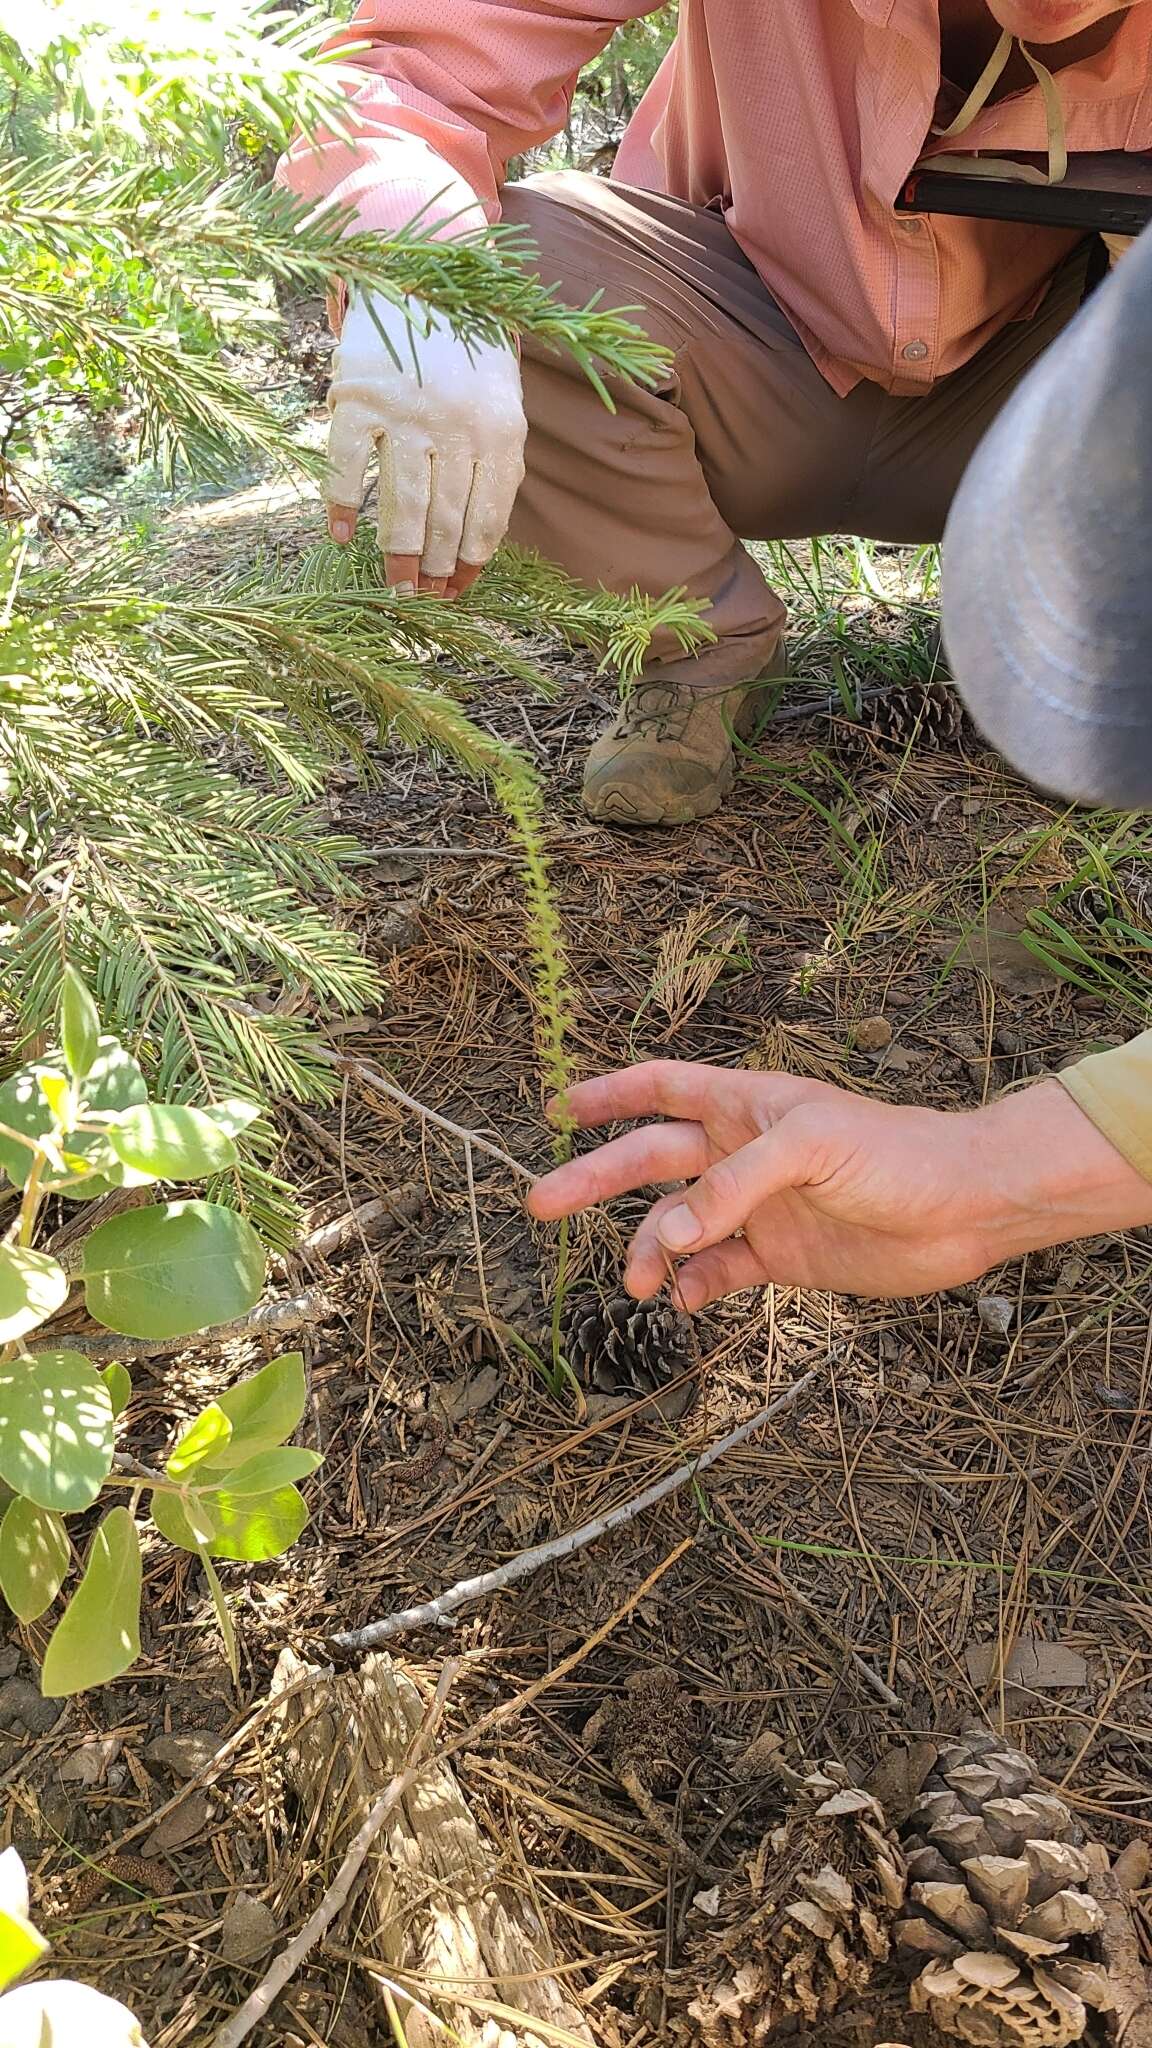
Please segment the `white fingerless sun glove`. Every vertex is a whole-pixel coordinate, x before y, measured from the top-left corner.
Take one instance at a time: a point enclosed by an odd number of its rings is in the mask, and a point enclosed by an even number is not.
[[[524,470],[523,453],[527,430],[518,361],[511,348],[463,341],[454,336],[444,317],[414,298],[403,309],[375,293],[351,304],[344,318],[329,394],[330,424],[326,497],[331,515],[347,510],[349,529],[362,502],[367,469],[374,450],[379,464],[379,544],[386,557],[418,559],[424,577],[451,578],[458,565],[486,564],[504,536]]]

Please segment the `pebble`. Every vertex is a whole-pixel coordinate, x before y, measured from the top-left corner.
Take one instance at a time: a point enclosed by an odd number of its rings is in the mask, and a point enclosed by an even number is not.
[[[979,1298],[976,1305],[978,1317],[984,1328],[996,1335],[1003,1337],[1007,1335],[1015,1318],[1016,1305],[1010,1298],[1000,1295],[990,1295]]]
[[[143,1854],[156,1855],[170,1852],[185,1845],[202,1833],[209,1821],[211,1810],[207,1794],[200,1792],[193,1792],[159,1823],[143,1843]]]
[[[198,1776],[211,1762],[220,1746],[220,1738],[216,1733],[206,1730],[190,1730],[156,1737],[144,1749],[144,1758],[147,1763],[156,1765],[182,1780],[189,1780]]]
[[[860,1021],[855,1025],[853,1034],[855,1049],[865,1052],[879,1052],[887,1048],[892,1038],[892,1026],[884,1016],[873,1016]]]
[[[55,1724],[63,1710],[63,1702],[42,1698],[37,1686],[27,1679],[12,1677],[0,1685],[0,1731],[25,1733],[35,1736],[47,1733]]]
[[[238,1893],[223,1913],[221,1922],[220,1951],[225,1960],[235,1963],[254,1960],[263,1955],[272,1947],[279,1935],[275,1916],[266,1904],[246,1893]]]

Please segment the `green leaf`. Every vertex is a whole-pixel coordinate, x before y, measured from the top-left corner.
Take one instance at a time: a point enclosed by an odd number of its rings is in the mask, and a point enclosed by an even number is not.
[[[239,1683],[239,1659],[235,1628],[222,1586],[207,1551],[201,1550],[200,1555],[220,1629],[233,1683]]]
[[[167,1475],[176,1480],[182,1479],[189,1470],[203,1462],[218,1447],[225,1448],[232,1434],[232,1423],[219,1404],[213,1403],[204,1409],[181,1436],[165,1467]]]
[[[76,1115],[76,1106],[71,1081],[67,1075],[50,1070],[42,1070],[39,1077],[41,1091],[50,1108],[55,1126],[63,1131],[69,1128]]]
[[[15,1360],[0,1368],[0,1475],[20,1494],[42,1507],[68,1513],[86,1508],[96,1500],[112,1466],[114,1421],[109,1390],[94,1368],[80,1354],[62,1350],[38,1354],[33,1360]]]
[[[171,1181],[191,1181],[222,1170],[233,1164],[238,1156],[234,1142],[209,1116],[194,1107],[146,1102],[133,1107],[107,1133],[114,1152],[125,1165]]]
[[[51,1605],[63,1581],[70,1559],[70,1547],[64,1524],[58,1516],[18,1496],[7,1508],[0,1523],[0,1593],[19,1620],[26,1623],[36,1620]]]
[[[118,1418],[123,1412],[131,1398],[132,1384],[128,1371],[121,1363],[114,1362],[102,1370],[99,1375],[108,1391],[112,1406],[114,1418]]]
[[[311,1474],[323,1461],[320,1454],[309,1450],[290,1447],[261,1452],[223,1478],[222,1484],[229,1496],[237,1499],[274,1491]],[[200,1474],[198,1483],[207,1491],[212,1491],[213,1481],[207,1474]]]
[[[225,1452],[217,1451],[212,1460],[214,1472],[226,1472],[242,1465],[259,1451],[276,1447],[295,1431],[304,1413],[307,1397],[303,1355],[299,1352],[282,1355],[245,1380],[220,1395],[217,1403],[232,1423],[232,1436]]]
[[[0,1993],[27,1971],[46,1951],[48,1944],[27,1919],[0,1909]]]
[[[107,1515],[93,1536],[82,1580],[49,1641],[42,1670],[42,1694],[49,1698],[64,1697],[109,1681],[128,1669],[140,1654],[139,1618],[142,1572],[138,1531],[129,1509],[118,1506]]]
[[[105,1327],[128,1334],[163,1338],[183,1335],[240,1317],[258,1301],[265,1277],[265,1252],[247,1220],[219,1205],[195,1199],[124,1214],[98,1227],[84,1243],[82,1268],[89,1311]]]
[[[263,1562],[283,1554],[297,1539],[309,1519],[307,1505],[296,1487],[288,1485],[266,1494],[237,1499],[225,1491],[212,1491],[211,1508],[217,1524],[216,1534],[207,1546],[213,1556],[248,1562]]]
[[[47,1320],[67,1299],[69,1281],[62,1267],[48,1255],[14,1245],[0,1246],[0,1343],[12,1342]]]
[[[22,1068],[0,1087],[0,1122],[36,1141],[52,1135],[56,1119],[42,1083],[67,1083],[66,1071],[57,1059]],[[115,1037],[103,1034],[82,1091],[84,1109],[100,1112],[118,1112],[146,1099],[146,1086],[138,1064]],[[76,1171],[106,1172],[112,1167],[114,1180],[121,1170],[103,1133],[68,1131],[61,1146],[78,1164],[66,1175],[49,1168],[41,1183],[50,1190],[58,1186]],[[17,1186],[25,1185],[34,1155],[27,1147],[0,1134],[0,1167]]]
[[[258,1106],[239,1098],[228,1098],[222,1102],[206,1106],[202,1113],[214,1123],[229,1137],[235,1138],[260,1117],[263,1110]]]
[[[153,1522],[162,1535],[178,1547],[196,1553],[211,1545],[217,1532],[217,1521],[201,1494],[190,1487],[182,1495],[157,1488],[152,1495],[150,1509]]]
[[[73,967],[67,966],[64,971],[60,1016],[61,1042],[66,1063],[74,1081],[83,1081],[89,1073],[96,1058],[100,1036],[100,1021],[96,1005],[81,977]]]

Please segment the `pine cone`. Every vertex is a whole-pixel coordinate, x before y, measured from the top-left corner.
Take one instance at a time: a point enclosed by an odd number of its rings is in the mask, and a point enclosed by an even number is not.
[[[869,739],[902,748],[912,744],[927,748],[946,749],[959,739],[966,723],[963,707],[955,688],[946,680],[934,679],[926,683],[916,683],[864,697],[860,705],[858,722],[844,731],[850,745]]]
[[[599,1393],[634,1400],[664,1389],[691,1368],[697,1354],[690,1319],[664,1299],[639,1303],[626,1296],[579,1304],[570,1317],[565,1345],[568,1362],[587,1387]],[[692,1381],[652,1405],[670,1421],[686,1413],[697,1393],[696,1381]]]
[[[1084,2037],[1089,2007],[1106,2011],[1112,2003],[1107,1974],[1092,1958],[1091,1944],[1104,1919],[1087,1883],[1101,1864],[1063,1800],[1038,1791],[1029,1759],[983,1729],[944,1743],[902,1835],[910,1887],[908,1910],[892,1929],[900,1956],[918,1972],[910,1991],[913,2010],[928,2012],[940,2030],[982,2048],[1062,2048]]]
[[[783,2021],[798,2019],[803,2031],[866,1989],[876,1966],[888,1957],[890,1919],[904,1904],[906,1883],[901,1852],[886,1827],[879,1803],[834,1762],[786,1775],[794,1804],[786,1819],[764,1837],[742,1883],[721,1889],[715,1900],[718,1921],[696,1940],[689,1962],[696,1992],[675,2032],[703,2048],[747,2048],[768,2038]]]

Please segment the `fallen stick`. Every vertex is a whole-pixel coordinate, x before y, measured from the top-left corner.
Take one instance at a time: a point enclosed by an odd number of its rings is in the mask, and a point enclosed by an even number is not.
[[[63,1348],[97,1361],[119,1361],[172,1356],[186,1351],[202,1350],[243,1339],[290,1333],[321,1323],[333,1312],[330,1299],[317,1289],[294,1297],[260,1304],[246,1315],[228,1323],[174,1338],[143,1339],[102,1333],[93,1334],[64,1332],[28,1343],[24,1348],[32,1353]]]
[[[397,1189],[392,1195],[370,1199],[312,1231],[293,1247],[294,1254],[304,1253],[325,1258],[362,1237],[372,1240],[384,1234],[388,1226],[399,1228],[414,1219],[424,1198],[424,1190],[413,1181]]]
[[[816,1385],[820,1374],[812,1370],[754,1417],[637,1496],[579,1528],[523,1552],[495,1570],[461,1581],[427,1603],[397,1612],[357,1630],[341,1632],[328,1638],[330,1646],[341,1653],[373,1649],[397,1634],[421,1627],[446,1624],[448,1617],[463,1604],[501,1590],[529,1576],[545,1565],[565,1558],[632,1520],[695,1478],[731,1450],[740,1446],[767,1424],[796,1407]]]
[[[238,2048],[261,2020],[342,1908],[365,1858],[388,1815],[420,1775],[423,1763],[412,1764],[386,1788],[350,1844],[336,1879],[312,1916],[236,2013],[215,2034],[209,2048]],[[496,1707],[438,1751],[437,1762],[444,1763],[463,1748],[470,1747],[519,1714],[544,1691],[562,1679],[613,1632],[691,1546],[691,1539],[685,1539],[649,1573],[644,1581],[587,1641],[529,1685],[521,1695]],[[444,1680],[443,1674],[436,1693],[439,1700]]]

